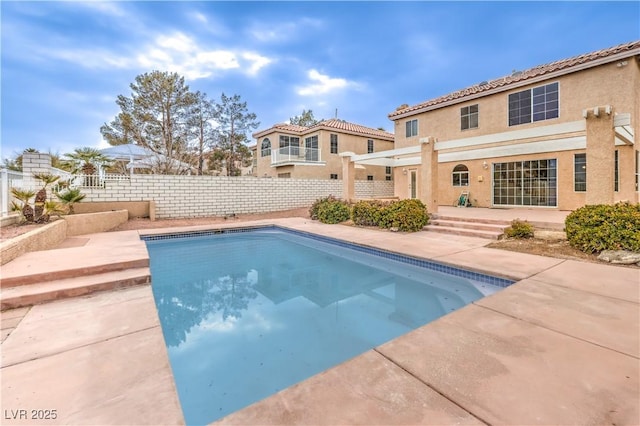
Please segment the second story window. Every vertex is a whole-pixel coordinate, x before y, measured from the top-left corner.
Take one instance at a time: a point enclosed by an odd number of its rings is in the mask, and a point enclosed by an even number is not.
[[[296,137],[281,135],[279,139],[279,146],[281,153],[286,153],[290,155],[298,155],[300,142],[300,138]],[[283,152],[282,148],[289,148]]]
[[[262,140],[261,149],[261,157],[263,157],[271,155],[271,144],[270,139],[266,138]]]
[[[337,180],[338,178],[338,174],[330,174],[330,179],[333,180]]]
[[[559,116],[559,87],[557,82],[546,85],[536,87],[519,92],[513,93],[508,96],[509,122],[509,126],[511,126],[556,118]]]
[[[406,122],[406,137],[410,137],[417,136],[418,132],[418,123],[417,119],[413,119]]]
[[[333,154],[337,154],[338,152],[338,135],[336,134],[330,134],[330,153]]]
[[[372,181],[374,180],[374,176],[372,175],[367,175],[367,179],[368,181]]]
[[[374,151],[374,141],[370,139],[367,142],[367,153],[373,153]]]
[[[460,116],[461,118],[461,130],[465,130],[469,129],[478,128],[478,104],[468,106],[461,108]]]

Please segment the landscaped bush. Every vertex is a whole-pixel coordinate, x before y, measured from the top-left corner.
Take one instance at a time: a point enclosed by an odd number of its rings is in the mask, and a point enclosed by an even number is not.
[[[385,228],[396,228],[400,231],[409,232],[415,232],[420,230],[428,224],[429,218],[426,206],[420,200],[414,199],[407,199],[393,202],[387,205],[383,208],[381,217],[378,226]]]
[[[355,225],[362,226],[379,226],[380,221],[386,204],[379,201],[359,201],[352,206],[351,217]]]
[[[587,253],[600,252],[604,250],[619,250],[640,251],[640,204],[620,203],[613,205],[591,205],[582,207],[569,214],[565,220],[565,229],[569,243],[573,246]]]
[[[349,206],[346,202],[338,199],[330,195],[329,197],[319,199],[310,207],[310,215],[312,219],[317,220],[323,223],[334,224],[349,220],[351,213]]]
[[[512,238],[522,239],[526,239],[534,237],[534,229],[532,225],[526,221],[522,221],[518,219],[512,221],[510,226],[504,230],[506,236]]]

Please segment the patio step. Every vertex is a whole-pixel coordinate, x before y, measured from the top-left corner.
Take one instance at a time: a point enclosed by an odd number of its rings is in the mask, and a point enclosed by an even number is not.
[[[429,225],[424,228],[425,230],[435,232],[456,235],[475,237],[498,240],[503,236],[505,230],[510,224],[509,222],[500,220],[469,218],[463,218],[448,216],[433,215]]]
[[[60,265],[60,268],[41,268],[35,269],[39,266],[35,263],[32,265],[23,266],[19,268],[11,268],[12,264],[3,265],[3,275],[0,279],[0,288],[7,288],[69,278],[81,277],[85,276],[125,270],[133,268],[141,268],[149,266],[148,258],[144,257],[139,258],[130,260],[106,261],[97,261],[92,264],[86,263],[82,266],[71,267]]]
[[[150,283],[150,271],[148,267],[137,267],[128,269],[97,273],[83,276],[68,277],[32,283],[28,285],[19,285],[0,289],[0,310],[22,307],[66,298],[82,296],[91,293]]]

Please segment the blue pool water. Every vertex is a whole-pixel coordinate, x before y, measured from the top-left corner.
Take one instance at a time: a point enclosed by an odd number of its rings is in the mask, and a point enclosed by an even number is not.
[[[146,239],[150,257],[153,291],[186,424],[206,424],[364,352],[508,285],[508,281],[443,267],[469,278],[434,271],[420,266],[423,262],[373,250],[333,244],[325,238],[312,239],[299,234],[271,227],[243,232],[170,238]]]

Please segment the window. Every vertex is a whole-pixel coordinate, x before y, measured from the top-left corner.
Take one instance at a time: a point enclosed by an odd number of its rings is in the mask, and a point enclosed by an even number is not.
[[[559,87],[557,82],[546,85],[511,94],[508,97],[509,119],[509,126],[511,126],[539,121],[556,118],[559,116]]]
[[[461,119],[461,130],[465,130],[479,127],[478,126],[478,104],[474,104],[476,105],[471,105],[466,107],[462,107],[460,115]]]
[[[418,123],[417,119],[413,119],[406,122],[406,137],[410,137],[417,136],[418,132]]]
[[[261,157],[263,157],[271,155],[271,144],[270,139],[266,138],[262,140],[261,149]]]
[[[468,168],[464,165],[460,164],[455,166],[452,173],[452,182],[453,186],[469,186],[469,175]]]
[[[389,175],[385,177],[385,180],[388,181],[392,181],[392,176]]]
[[[291,155],[298,155],[300,139],[299,137],[295,137],[282,135],[281,134],[279,142],[280,152],[284,154],[285,153]],[[282,148],[290,148],[283,152]]]
[[[614,191],[617,192],[619,191],[619,154],[618,150],[615,150],[614,155]]]
[[[305,151],[304,153],[305,161],[319,161],[318,137],[318,135],[305,138]]]
[[[367,142],[367,153],[373,153],[374,151],[374,141],[370,139]]]
[[[586,192],[586,154],[574,154],[574,191],[579,192]]]
[[[368,181],[372,181],[374,180],[374,176],[372,175],[367,175],[367,179]]]
[[[337,180],[338,178],[338,174],[330,174],[330,179],[333,180]]]
[[[291,173],[289,172],[285,173],[278,173],[278,178],[291,178]]]
[[[386,166],[385,169],[385,174],[389,175],[392,174],[392,167],[390,166]]]
[[[330,134],[330,153],[335,154],[339,153],[338,152],[338,135],[336,134]]]
[[[498,163],[493,163],[493,205],[532,206],[557,206],[557,159],[534,160]]]

